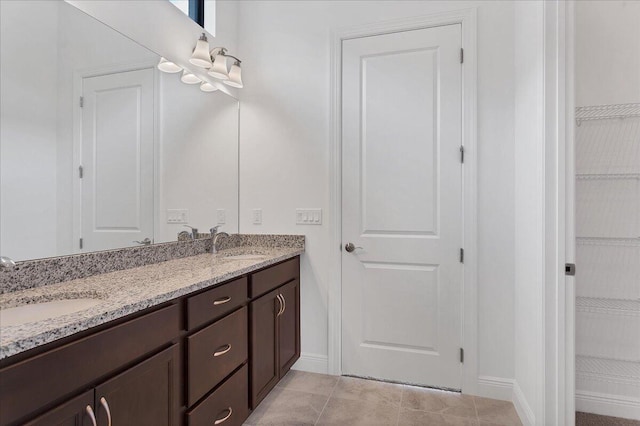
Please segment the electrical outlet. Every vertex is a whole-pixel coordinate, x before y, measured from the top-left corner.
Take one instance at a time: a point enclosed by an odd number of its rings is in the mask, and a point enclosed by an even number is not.
[[[299,207],[296,211],[296,224],[301,225],[322,225],[322,209],[316,208],[310,208],[304,209]]]
[[[188,214],[188,209],[167,209],[167,224],[187,224],[189,219]]]
[[[225,209],[218,209],[217,212],[217,224],[225,224],[226,222],[226,213]]]
[[[252,213],[253,223],[253,224],[258,225],[262,224],[262,209],[253,209]]]

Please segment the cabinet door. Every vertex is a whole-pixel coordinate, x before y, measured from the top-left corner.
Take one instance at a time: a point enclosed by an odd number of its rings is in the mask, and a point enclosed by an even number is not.
[[[284,309],[282,313],[278,318],[278,324],[279,330],[278,335],[279,357],[278,365],[280,379],[288,372],[291,367],[300,357],[300,311],[299,307],[300,293],[300,288],[299,281],[297,279],[279,288],[278,291],[284,301]]]
[[[96,426],[92,420],[91,415],[94,414],[94,392],[92,390],[84,393],[51,410],[35,419],[24,424],[24,426]]]
[[[276,384],[279,379],[279,373],[277,357],[277,320],[276,315],[280,309],[280,304],[277,297],[278,291],[273,291],[251,302],[250,307],[250,336],[251,354],[250,358],[251,368],[251,407],[255,408]]]
[[[95,404],[99,425],[108,425],[165,426],[176,425],[178,421],[178,392],[179,356],[178,345],[174,345],[169,348],[129,369],[110,380],[95,388]]]

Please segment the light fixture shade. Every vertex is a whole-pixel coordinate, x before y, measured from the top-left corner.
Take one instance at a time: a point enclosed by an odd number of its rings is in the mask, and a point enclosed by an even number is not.
[[[204,92],[213,92],[218,90],[218,88],[209,82],[203,81],[201,85],[200,86],[200,90]]]
[[[243,83],[241,77],[241,69],[239,61],[235,61],[237,62],[231,67],[229,74],[229,79],[222,82],[232,87],[239,88],[243,88]]]
[[[184,69],[181,79],[182,82],[188,84],[196,84],[201,82],[202,80],[198,77],[192,73]]]
[[[163,57],[161,57],[157,67],[160,71],[167,73],[176,73],[182,71],[182,68],[174,63],[169,61]]]
[[[211,68],[212,66],[211,58],[209,52],[209,44],[206,37],[204,33],[203,33],[202,37],[198,40],[189,62],[197,66],[204,68]]]
[[[212,68],[209,70],[208,74],[218,79],[223,80],[227,80],[229,77],[227,69],[227,57],[222,53],[218,53],[215,57]]]

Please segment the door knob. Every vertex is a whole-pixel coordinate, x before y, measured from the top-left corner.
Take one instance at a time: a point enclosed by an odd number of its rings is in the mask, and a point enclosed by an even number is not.
[[[362,249],[362,247],[357,247],[352,243],[350,242],[345,245],[345,250],[350,253],[354,252],[357,249]]]

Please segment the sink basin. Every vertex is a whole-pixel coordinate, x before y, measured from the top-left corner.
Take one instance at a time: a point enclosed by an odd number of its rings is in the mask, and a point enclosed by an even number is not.
[[[235,255],[225,256],[220,259],[227,260],[261,260],[266,258],[268,256],[256,254],[243,254],[241,255]]]
[[[0,326],[13,326],[50,319],[84,310],[99,304],[102,300],[87,298],[78,298],[76,299],[64,299],[24,305],[0,310]]]

